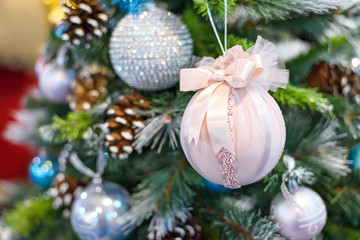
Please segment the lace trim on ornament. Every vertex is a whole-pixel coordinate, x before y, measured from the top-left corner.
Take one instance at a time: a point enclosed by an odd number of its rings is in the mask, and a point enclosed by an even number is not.
[[[223,184],[226,188],[230,188],[234,189],[236,188],[240,188],[241,186],[239,182],[238,174],[236,173],[235,160],[235,156],[228,151],[228,150],[223,147],[219,152],[217,156],[218,160],[220,164],[220,169],[223,179]]]
[[[235,161],[236,161],[235,156],[228,151],[228,150],[223,147],[219,152],[217,156],[220,165],[220,169],[223,179],[223,185],[228,188],[240,188],[241,186],[239,182],[239,178],[236,170]],[[232,133],[233,127],[233,120],[232,116],[233,102],[234,89],[232,88],[231,88],[229,93],[228,100],[228,106],[227,110],[228,112],[227,116],[228,124],[231,136],[232,137],[233,137]]]
[[[234,88],[230,88],[229,94],[228,97],[228,102],[227,113],[227,117],[228,125],[230,133],[232,139],[233,141],[233,135],[232,133],[233,129],[233,119],[232,115],[233,111],[232,112],[233,106],[234,99],[233,101],[234,95]]]

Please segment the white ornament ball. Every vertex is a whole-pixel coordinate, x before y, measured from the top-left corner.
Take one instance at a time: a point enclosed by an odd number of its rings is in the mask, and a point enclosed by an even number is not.
[[[131,87],[143,90],[149,90],[153,91],[166,89],[175,85],[179,81],[180,69],[189,66],[191,62],[193,53],[193,41],[189,32],[185,24],[176,16],[172,13],[162,9],[153,6],[137,15],[129,14],[120,20],[114,30],[110,41],[109,50],[110,57],[114,70],[121,78],[125,82]]]
[[[271,204],[271,217],[275,223],[279,224],[279,228],[278,232],[283,236],[295,240],[308,240],[318,235],[322,230],[326,224],[327,214],[325,204],[319,195],[314,191],[306,187],[298,187],[292,194],[293,199],[299,207],[295,204],[286,200],[281,192],[274,199]]]
[[[38,75],[39,81],[39,85],[40,89],[45,97],[52,102],[61,104],[62,103],[66,103],[68,95],[70,94],[70,83],[75,80],[75,75],[73,71],[69,71],[53,62],[43,65],[39,70]]]

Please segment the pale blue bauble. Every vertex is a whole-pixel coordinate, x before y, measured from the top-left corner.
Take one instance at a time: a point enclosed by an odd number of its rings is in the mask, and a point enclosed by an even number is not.
[[[84,190],[75,200],[72,206],[71,213],[71,222],[73,229],[81,240],[122,240],[127,238],[130,234],[134,226],[128,226],[125,228],[119,223],[125,212],[129,210],[131,206],[129,193],[125,189],[114,183],[110,182],[98,183],[94,182],[84,189]]]

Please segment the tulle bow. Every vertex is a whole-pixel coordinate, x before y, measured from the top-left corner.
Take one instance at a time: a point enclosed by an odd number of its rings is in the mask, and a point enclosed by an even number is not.
[[[203,121],[206,119],[207,127],[214,153],[218,154],[223,147],[235,155],[228,118],[230,109],[228,100],[231,93],[232,89],[245,88],[249,85],[256,85],[261,87],[267,91],[269,90],[276,91],[277,88],[286,88],[288,81],[288,71],[284,69],[283,65],[279,64],[275,45],[259,36],[254,46],[243,52],[242,46],[236,46],[228,50],[224,56],[221,56],[216,59],[210,58],[205,58],[197,64],[197,68],[182,69],[180,73],[180,91],[190,91],[201,90],[194,97],[194,104],[191,105],[190,116],[186,125],[185,134],[187,135],[190,143],[193,139],[197,145]]]

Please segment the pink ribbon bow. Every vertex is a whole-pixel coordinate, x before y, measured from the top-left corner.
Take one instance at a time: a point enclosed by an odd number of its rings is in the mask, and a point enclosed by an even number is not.
[[[231,64],[224,70],[213,67],[203,67],[195,68],[181,69],[180,82],[180,91],[193,91],[201,89],[207,87],[215,82],[224,82],[228,83],[231,87],[238,88],[245,87],[248,82],[251,78],[259,75],[263,71],[261,58],[259,54],[251,55],[248,59],[243,58],[237,60]]]
[[[245,88],[249,84],[257,85],[267,90],[275,90],[279,87],[285,88],[288,81],[288,70],[278,68],[278,56],[274,45],[270,42],[258,36],[255,45],[244,52],[240,46],[236,46],[228,50],[224,56],[221,56],[215,60],[211,59],[212,66],[203,66],[196,68],[181,69],[180,76],[180,91],[191,91],[200,90],[193,98],[194,103],[190,105],[189,117],[186,121],[185,125],[184,134],[188,135],[189,144],[193,139],[197,146],[203,122],[206,121],[208,131],[212,147],[214,153],[218,154],[223,147],[235,156],[234,147],[231,130],[231,96],[233,89],[240,88]]]

